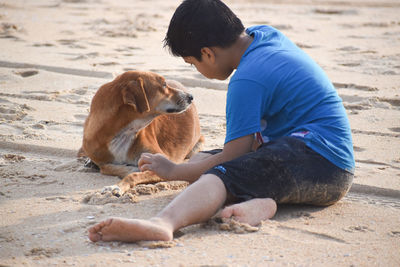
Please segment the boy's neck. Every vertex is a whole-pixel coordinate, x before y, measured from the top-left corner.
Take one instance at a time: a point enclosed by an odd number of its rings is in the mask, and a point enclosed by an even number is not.
[[[225,48],[220,50],[220,56],[226,57],[225,58],[227,63],[232,69],[236,69],[238,66],[243,55],[252,42],[253,41],[253,37],[248,35],[246,32],[243,32],[232,45],[227,48]]]

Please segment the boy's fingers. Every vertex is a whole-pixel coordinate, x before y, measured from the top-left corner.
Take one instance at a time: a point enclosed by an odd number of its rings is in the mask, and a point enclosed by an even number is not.
[[[142,153],[140,159],[143,160],[141,159],[146,160],[146,159],[149,160],[152,156],[154,154],[146,153]]]
[[[150,163],[151,161],[151,155],[153,154],[147,153],[143,153],[140,158],[138,162],[138,165],[139,167],[143,165],[143,164]]]
[[[140,171],[143,171],[141,172],[146,171],[151,171],[151,169],[150,164],[144,164],[140,166],[139,167]]]
[[[153,170],[152,166],[152,162],[148,162],[142,161],[144,162],[140,162],[139,161],[138,166],[141,171],[147,171],[145,170],[151,171]]]

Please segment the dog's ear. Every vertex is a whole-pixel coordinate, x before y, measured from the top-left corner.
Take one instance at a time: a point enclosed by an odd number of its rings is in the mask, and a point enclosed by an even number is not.
[[[143,80],[140,76],[136,81],[130,81],[126,87],[122,89],[122,95],[124,104],[127,104],[132,106],[137,112],[141,113],[150,111],[150,107],[146,95],[143,84]]]

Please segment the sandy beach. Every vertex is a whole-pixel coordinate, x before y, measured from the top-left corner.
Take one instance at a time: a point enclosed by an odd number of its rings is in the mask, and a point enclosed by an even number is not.
[[[174,242],[92,243],[87,238],[87,228],[108,217],[149,218],[158,212],[186,186],[181,182],[138,186],[121,198],[99,194],[102,188],[120,181],[118,177],[107,176],[88,168],[75,156],[82,143],[83,124],[88,112],[91,99],[100,86],[127,70],[152,71],[181,82],[194,96],[205,141],[204,149],[222,148],[225,131],[225,108],[227,81],[207,80],[181,59],[171,56],[162,44],[171,16],[180,2],[176,0],[39,0],[35,1],[0,0],[0,266],[379,266],[400,266],[400,1],[390,0],[328,0],[230,0],[226,2],[247,27],[258,24],[267,24],[278,28],[319,63],[330,77],[343,101],[352,127],[356,164],[354,183],[349,193],[337,204],[327,207],[282,205],[273,219],[253,228],[232,224],[209,223],[187,227],[176,233]]]

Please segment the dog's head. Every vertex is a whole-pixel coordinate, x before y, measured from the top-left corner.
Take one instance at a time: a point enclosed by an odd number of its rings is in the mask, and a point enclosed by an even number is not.
[[[160,75],[150,72],[129,71],[121,75],[121,79],[124,79],[122,90],[123,103],[132,107],[136,112],[143,113],[147,112],[164,114],[167,113],[180,113],[186,110],[191,103],[193,99],[192,95],[184,91],[183,86],[174,81],[167,81]]]

